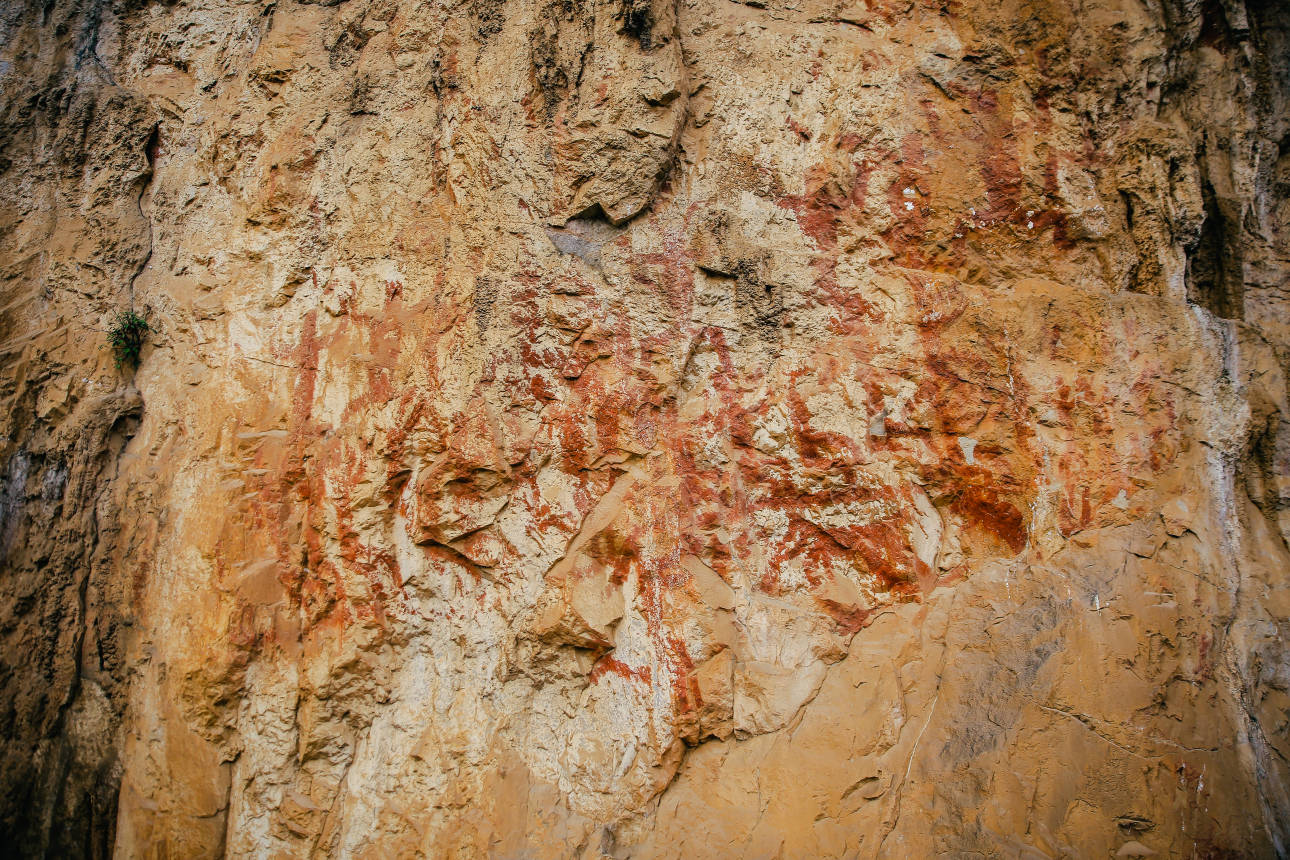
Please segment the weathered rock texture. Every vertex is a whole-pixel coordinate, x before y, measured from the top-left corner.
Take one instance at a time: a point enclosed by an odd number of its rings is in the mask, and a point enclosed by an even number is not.
[[[0,843],[16,856],[649,858],[1285,856],[1290,849],[1290,410],[1290,13],[1276,0],[853,0],[348,0],[341,2],[6,0],[0,22],[0,392],[6,405],[0,437]],[[113,313],[133,306],[155,329],[137,371],[115,369],[102,335]]]

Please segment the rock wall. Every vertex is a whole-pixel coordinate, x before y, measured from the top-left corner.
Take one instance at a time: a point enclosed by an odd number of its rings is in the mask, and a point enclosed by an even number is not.
[[[351,0],[7,1],[0,13],[0,393],[7,404],[0,437],[0,844],[13,856],[654,858],[1284,856],[1290,851],[1290,313],[1290,16],[1276,0],[999,0]],[[152,326],[139,368],[115,368],[102,332],[127,307]]]

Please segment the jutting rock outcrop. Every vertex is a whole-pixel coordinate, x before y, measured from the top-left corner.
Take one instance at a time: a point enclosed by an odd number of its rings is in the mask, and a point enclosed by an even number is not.
[[[7,0],[0,18],[0,633],[0,842],[7,856],[469,858],[1283,857],[1290,851],[1290,101],[1290,16],[1278,1],[773,0],[277,0]],[[140,364],[116,366],[103,333],[124,309],[149,321]]]

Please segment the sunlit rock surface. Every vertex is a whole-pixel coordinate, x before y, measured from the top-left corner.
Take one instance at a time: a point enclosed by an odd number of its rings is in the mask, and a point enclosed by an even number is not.
[[[1033,2],[634,0],[142,2],[7,0],[0,15],[0,421],[0,844],[10,856],[460,858],[1278,857],[1290,851],[1290,408],[1290,15],[1277,0]],[[115,367],[103,331],[127,307],[153,327],[138,370]]]

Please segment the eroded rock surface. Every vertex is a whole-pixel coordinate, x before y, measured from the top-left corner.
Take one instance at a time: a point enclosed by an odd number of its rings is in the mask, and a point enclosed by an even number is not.
[[[720,0],[215,2],[7,2],[0,20],[3,433],[0,437],[1,841],[19,856],[649,858],[1283,856],[1290,850],[1290,405],[1290,18],[1277,2],[747,2]],[[154,327],[138,370],[115,368],[102,337],[113,313],[132,306]]]

